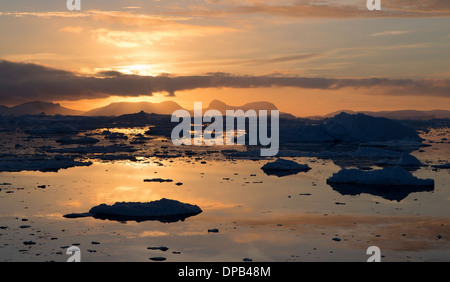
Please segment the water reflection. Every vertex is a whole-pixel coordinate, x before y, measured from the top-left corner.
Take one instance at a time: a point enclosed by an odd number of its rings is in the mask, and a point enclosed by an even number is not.
[[[133,221],[137,222],[152,221],[158,221],[164,223],[171,223],[180,222],[178,221],[184,222],[187,218],[200,214],[200,211],[199,213],[185,214],[181,215],[159,216],[129,216],[119,215],[101,214],[97,214],[92,216],[93,218],[103,220],[115,221],[122,222]]]
[[[429,192],[434,191],[434,187],[424,186],[399,186],[391,187],[371,185],[340,184],[331,184],[329,184],[334,191],[336,191],[342,195],[346,195],[355,196],[362,194],[368,194],[381,197],[388,200],[395,201],[399,202],[406,198],[409,194],[417,192]]]

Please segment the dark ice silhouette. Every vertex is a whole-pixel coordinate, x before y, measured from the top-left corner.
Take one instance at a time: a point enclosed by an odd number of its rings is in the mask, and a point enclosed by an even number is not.
[[[261,168],[264,172],[265,174],[270,175],[275,175],[279,177],[298,174],[300,172],[305,172],[311,169],[307,164],[300,164],[294,161],[279,158],[276,161],[267,163],[262,167]]]
[[[167,223],[172,222],[184,221],[187,218],[201,213],[202,211],[198,206],[179,202],[179,201],[162,198],[161,200],[143,203],[139,202],[118,202],[113,205],[102,204],[94,207],[87,213],[75,213],[64,215],[64,217],[69,218],[92,217],[103,220],[122,221],[133,221],[140,222],[144,221],[155,220]]]
[[[356,169],[343,169],[336,173],[327,179],[327,183],[336,191],[343,195],[358,195],[364,193],[379,196],[386,199],[400,201],[407,197],[411,193],[415,192],[434,191],[434,179],[420,179],[412,175],[412,173],[398,166],[396,167],[387,167],[379,170],[367,171]]]

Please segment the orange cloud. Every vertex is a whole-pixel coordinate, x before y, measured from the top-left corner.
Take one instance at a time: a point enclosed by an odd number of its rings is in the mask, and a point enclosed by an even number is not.
[[[60,29],[59,28],[59,32],[75,33],[77,34],[82,32],[83,30],[83,28],[81,27],[75,26],[77,27],[73,26],[68,26],[64,27]]]

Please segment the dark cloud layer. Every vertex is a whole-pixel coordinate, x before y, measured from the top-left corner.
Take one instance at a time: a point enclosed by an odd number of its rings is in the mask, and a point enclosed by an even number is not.
[[[221,73],[211,73],[206,75],[190,76],[158,76],[154,77],[148,76],[126,75],[115,71],[103,72],[94,76],[84,76],[71,72],[51,68],[35,64],[0,61],[0,104],[12,105],[21,102],[35,100],[48,101],[71,100],[103,98],[114,96],[134,97],[144,95],[151,95],[158,92],[165,92],[172,97],[178,91],[206,88],[256,88],[279,87],[294,87],[310,89],[336,90],[346,88],[354,88],[373,95],[411,95],[443,97],[450,97],[450,80],[421,80],[376,78],[352,79],[294,77],[270,76],[244,76]]]

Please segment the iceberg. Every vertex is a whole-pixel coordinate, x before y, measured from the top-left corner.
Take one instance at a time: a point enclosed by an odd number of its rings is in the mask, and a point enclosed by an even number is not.
[[[405,198],[411,193],[416,192],[428,192],[434,190],[434,180],[430,179],[420,179],[412,175],[411,173],[400,167],[396,166],[397,167],[388,167],[378,170],[366,171],[355,169],[343,169],[331,177],[327,179],[327,183],[336,191],[343,195],[349,195],[353,196],[362,194],[363,193],[378,196],[393,201],[395,200],[399,202]]]
[[[394,165],[404,167],[411,167],[416,168],[425,165],[422,162],[415,157],[409,154],[404,152],[397,161],[394,161],[386,159],[379,162],[377,163],[380,165]]]
[[[307,164],[300,164],[294,161],[279,158],[276,161],[267,163],[260,168],[268,175],[275,175],[279,177],[296,174],[302,171],[307,171],[311,169]]]
[[[345,113],[341,113],[330,120],[325,126],[328,134],[340,141],[359,141],[363,142],[378,141],[403,140],[416,141],[421,141],[421,139],[418,135],[415,130],[405,126],[395,121],[386,118],[374,117],[361,114],[352,115]]]
[[[327,179],[327,184],[350,184],[361,185],[384,186],[423,186],[434,187],[434,179],[419,179],[406,170],[398,166],[394,167],[387,167],[379,170],[367,171],[356,169],[343,169],[333,175]]]
[[[74,218],[91,216],[95,218],[120,221],[134,221],[138,222],[150,220],[157,220],[163,222],[172,222],[183,221],[188,217],[196,215],[202,212],[201,208],[196,205],[187,204],[174,200],[164,198],[160,200],[149,202],[117,202],[113,205],[101,204],[90,209],[88,213],[74,213],[65,215],[66,218]]]

